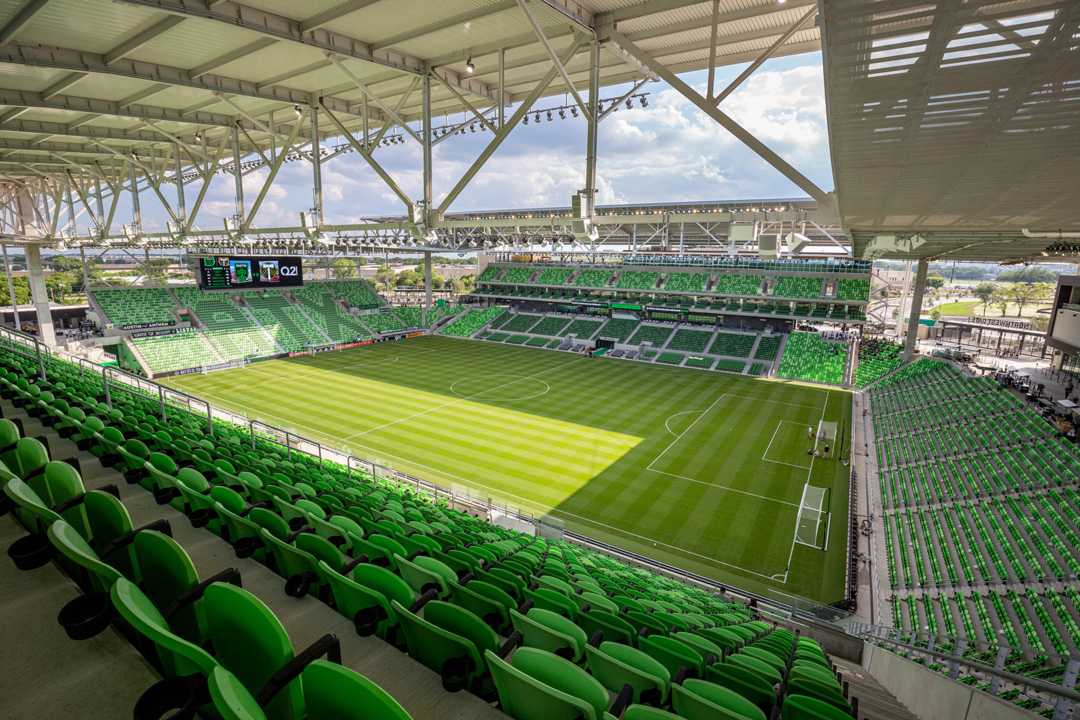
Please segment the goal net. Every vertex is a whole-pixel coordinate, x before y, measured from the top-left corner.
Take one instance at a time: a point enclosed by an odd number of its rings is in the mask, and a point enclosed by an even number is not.
[[[804,487],[803,495],[800,501],[795,538],[796,543],[822,550],[826,549],[830,513],[828,509],[829,489],[812,486],[808,484]]]

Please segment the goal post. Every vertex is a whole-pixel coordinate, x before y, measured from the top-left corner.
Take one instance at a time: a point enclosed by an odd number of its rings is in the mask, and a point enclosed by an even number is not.
[[[825,458],[832,458],[837,456],[838,452],[837,442],[838,436],[838,424],[834,421],[825,421],[823,420],[818,423],[817,431],[815,437],[815,456]]]
[[[818,487],[807,484],[800,502],[796,525],[795,542],[799,544],[821,550],[827,548],[827,537],[830,521],[829,503],[830,493],[828,488]]]

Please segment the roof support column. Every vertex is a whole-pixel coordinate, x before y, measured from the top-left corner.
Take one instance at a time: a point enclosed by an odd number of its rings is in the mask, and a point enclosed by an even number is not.
[[[245,219],[245,213],[243,187],[241,165],[241,157],[239,137],[239,126],[234,123],[231,133],[231,137],[233,156],[233,170],[235,186],[235,211],[234,220],[236,228],[240,228]],[[283,148],[283,155],[285,151]]]
[[[27,263],[28,277],[32,300],[35,310],[38,328],[38,338],[49,347],[56,347],[56,340],[49,300],[42,267],[40,245],[29,243],[23,247]]]
[[[318,107],[317,103],[310,106],[311,142],[312,165],[313,175],[313,204],[312,213],[315,227],[320,227],[323,222],[323,195],[321,171],[321,148],[318,124]]]
[[[184,187],[182,165],[181,149],[178,143],[175,148],[175,172],[174,179],[176,187],[177,197],[177,217],[179,221],[179,228],[181,231],[186,223],[186,200],[184,192]]]
[[[7,251],[7,243],[0,244],[2,250],[7,284],[11,305],[13,312],[14,326],[17,331],[22,331],[21,320],[16,299],[12,273]]]
[[[422,314],[422,326],[427,327],[429,315],[432,304],[432,255],[430,251],[424,251],[424,280],[425,296]]]
[[[85,253],[85,248],[80,244],[79,253],[82,279],[83,283],[83,291],[85,294],[89,294],[90,281],[88,268]]]
[[[906,331],[903,355],[905,361],[910,361],[913,356],[916,342],[922,303],[925,289],[928,269],[928,260],[924,258],[918,260],[909,316]]]
[[[432,127],[431,104],[431,73],[424,75],[421,86],[422,102],[422,139],[423,185],[423,211],[425,216],[423,220],[425,226],[430,226],[433,195]],[[430,261],[430,253],[425,256]],[[453,88],[448,85],[451,90],[453,93]]]
[[[590,47],[589,94],[587,121],[587,133],[585,183],[585,193],[588,204],[586,216],[591,218],[595,207],[596,173],[597,155],[597,128],[600,113],[599,100],[600,42],[594,38]]]
[[[135,163],[129,163],[129,174],[131,187],[132,203],[132,214],[133,229],[136,236],[142,236],[141,209],[139,195],[138,181]]]

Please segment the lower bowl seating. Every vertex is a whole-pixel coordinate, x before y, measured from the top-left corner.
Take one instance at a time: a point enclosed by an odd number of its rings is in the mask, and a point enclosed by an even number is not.
[[[823,706],[851,714],[854,709],[817,643],[757,618],[753,608],[563,540],[540,539],[502,528],[405,489],[249,435],[245,429],[172,408],[162,421],[155,394],[115,393],[105,406],[100,378],[52,357],[46,382],[36,375],[33,360],[0,350],[0,396],[40,410],[48,433],[61,426],[90,464],[100,462],[123,486],[123,502],[107,491],[84,489],[77,469],[50,459],[48,447],[22,434],[11,420],[0,420],[0,433],[17,439],[0,457],[3,490],[25,530],[89,579],[87,591],[109,602],[81,602],[71,613],[78,636],[96,631],[105,607],[130,627],[162,680],[144,693],[143,706],[165,709],[196,703],[229,718],[405,718],[406,710],[375,683],[345,666],[344,638],[325,632],[305,633],[306,648],[300,649],[275,611],[280,593],[310,609],[329,608],[356,634],[399,648],[440,677],[445,692],[465,691],[493,703],[512,718],[584,717],[597,718],[731,717],[758,720],[776,708],[791,718],[829,718]],[[238,567],[202,578],[172,533],[185,541],[229,543]],[[148,499],[166,523],[132,528],[125,506]],[[243,583],[241,576],[268,570],[277,575],[276,582]],[[478,717],[491,708],[481,703],[461,716]]]

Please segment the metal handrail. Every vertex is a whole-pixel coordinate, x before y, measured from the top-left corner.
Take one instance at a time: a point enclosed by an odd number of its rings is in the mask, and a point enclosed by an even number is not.
[[[981,662],[929,648],[922,647],[889,638],[856,634],[856,636],[873,643],[886,643],[910,651],[922,653],[941,661],[966,666],[987,674],[1006,680],[1015,685],[1020,685],[1065,699],[1071,702],[1080,702],[1080,692],[1061,685],[1056,685],[1040,679],[1017,674],[1007,670],[999,669]]]

